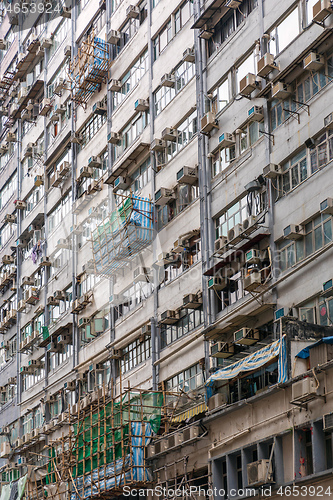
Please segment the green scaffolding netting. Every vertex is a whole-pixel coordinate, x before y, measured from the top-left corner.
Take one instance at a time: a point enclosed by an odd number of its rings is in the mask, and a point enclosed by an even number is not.
[[[119,402],[108,402],[103,408],[87,413],[83,419],[74,424],[73,440],[71,453],[74,459],[75,465],[72,472],[74,478],[78,477],[90,472],[98,467],[112,463],[121,458],[125,458],[130,452],[130,421],[149,422],[154,433],[158,432],[161,422],[161,408],[163,404],[163,394],[151,392],[140,395],[129,391]],[[60,449],[58,454],[56,448],[52,447],[49,451],[49,459],[47,484],[53,483],[57,480],[55,468],[64,450]]]

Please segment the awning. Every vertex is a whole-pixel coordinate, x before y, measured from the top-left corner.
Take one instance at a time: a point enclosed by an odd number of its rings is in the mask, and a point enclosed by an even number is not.
[[[285,334],[282,338],[269,345],[268,346],[257,351],[243,359],[233,364],[214,373],[205,383],[207,396],[208,400],[213,394],[213,386],[215,382],[232,379],[238,376],[240,373],[253,371],[260,368],[275,358],[279,356],[278,365],[278,370],[279,374],[278,379],[279,383],[287,381],[287,366],[286,343]]]
[[[310,354],[309,350],[323,343],[328,344],[333,344],[333,337],[331,336],[332,337],[327,337],[323,338],[317,342],[313,343],[300,351],[296,356],[296,357],[304,359],[308,358],[310,355]]]
[[[202,403],[188,409],[184,411],[177,415],[172,418],[172,422],[174,423],[178,423],[188,419],[194,416],[202,413],[207,411],[207,407],[206,403]]]

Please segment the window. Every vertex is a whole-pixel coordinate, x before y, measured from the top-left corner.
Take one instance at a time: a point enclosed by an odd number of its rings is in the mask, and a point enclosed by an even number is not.
[[[176,189],[176,198],[167,204],[163,206],[158,206],[157,211],[157,215],[158,227],[159,231],[163,227],[181,212],[199,196],[199,187],[185,184],[183,185],[178,185]]]
[[[153,41],[153,53],[154,61],[157,59],[160,54],[171,40],[172,38],[172,29],[171,20],[168,21],[168,22],[159,33],[155,39]]]
[[[0,210],[2,210],[17,190],[17,173],[15,172],[2,188],[0,191]]]
[[[0,230],[0,248],[4,247],[6,244],[13,236],[16,232],[16,224],[10,224],[6,223],[8,224],[3,225],[1,229]]]
[[[50,49],[50,59],[51,59],[65,39],[66,39],[68,33],[70,33],[71,29],[71,23],[70,19],[64,19],[60,25],[56,30],[54,33],[52,40],[52,45]]]
[[[162,324],[160,325],[161,331],[161,347],[163,348],[185,335],[191,331],[199,327],[203,322],[203,312],[202,308],[198,308],[200,309],[185,311],[187,310],[183,310],[183,315],[181,319],[176,323],[172,325],[166,325]]]
[[[175,142],[167,141],[166,151],[162,154],[157,155],[157,164],[162,165],[166,163],[172,159],[181,149],[183,149],[197,132],[197,114],[195,110],[194,112],[179,125],[177,131],[177,137]]]
[[[240,136],[240,153],[243,153],[247,149],[255,144],[259,139],[261,137],[264,130],[264,126],[263,122],[259,122],[253,121],[248,124],[243,130]]]
[[[181,392],[179,391],[187,392],[191,391],[201,386],[204,383],[203,368],[199,363],[192,366],[181,372],[169,379],[165,381],[165,385],[166,391],[171,392]]]
[[[118,92],[112,92],[112,96],[113,110],[115,110],[123,100],[128,93],[133,89],[148,70],[148,50],[147,49],[137,60],[124,76],[121,80],[121,90]]]
[[[213,37],[209,39],[208,44],[208,56],[211,56],[234,32],[240,24],[242,24],[246,17],[257,7],[258,1],[256,0],[243,0],[240,9],[231,9],[214,27],[214,32]]]
[[[122,294],[124,297],[122,304],[117,307],[115,313],[117,319],[125,315],[132,310],[150,296],[153,292],[153,283],[148,282],[146,283],[136,283],[131,286],[122,292]]]
[[[125,373],[132,369],[136,366],[145,361],[151,357],[151,337],[147,335],[139,338],[124,348],[122,350],[122,356],[120,362],[121,372]]]
[[[43,197],[44,193],[44,185],[40,185],[42,186],[35,187],[31,194],[30,194],[28,198],[25,199],[26,205],[26,207],[23,213],[23,217],[25,217],[30,214],[31,211],[36,207],[39,202]]]
[[[142,112],[135,115],[135,116],[127,126],[120,132],[121,136],[121,141],[119,145],[112,145],[115,160],[119,158],[124,151],[136,140],[146,127],[149,123],[149,112]]]
[[[136,169],[131,175],[132,184],[131,185],[131,189],[134,194],[136,194],[146,185],[150,182],[151,178],[151,166],[150,157],[142,163],[139,168]]]
[[[294,39],[300,32],[299,13],[298,6],[270,33],[269,52],[275,56],[284,50]]]
[[[329,243],[332,242],[332,217],[328,214],[323,214],[304,226],[304,236],[296,241],[286,240],[279,244],[280,266],[280,270],[283,271],[291,267]]]
[[[237,93],[239,92],[239,88],[240,82],[248,73],[256,74],[255,65],[254,53],[252,52],[240,65],[236,70],[236,89]]]
[[[88,121],[79,132],[82,136],[83,138],[81,147],[83,148],[85,146],[89,143],[91,139],[95,136],[99,129],[103,126],[106,121],[106,115],[94,115],[93,117],[88,120]]]
[[[279,176],[278,183],[279,194],[282,196],[286,194],[296,187],[319,169],[323,167],[333,160],[333,130],[329,130],[322,135],[317,139],[315,148],[311,149],[303,149],[295,155],[282,166],[283,175]]]
[[[326,298],[319,297],[301,305],[298,309],[299,313],[299,318],[301,321],[305,321],[309,323],[322,325],[323,326],[333,326],[333,298]]]
[[[218,113],[229,103],[229,84],[228,79],[227,79],[220,84],[219,84],[217,88],[212,92],[213,94],[213,98],[211,102],[211,107],[210,105],[211,111],[212,111],[217,114]]]
[[[85,324],[86,325],[80,327],[80,321],[79,321],[81,344],[84,345],[88,343],[92,340],[98,336],[102,334],[108,329],[109,325],[109,312],[107,308],[99,311],[90,319],[89,323]]]
[[[51,233],[63,220],[66,215],[70,212],[71,208],[72,200],[72,195],[70,190],[62,199],[60,203],[56,207],[49,215],[48,217],[49,233]]]
[[[212,160],[212,165],[211,174],[212,178],[225,170],[236,157],[235,145],[228,147],[219,149],[215,154]]]
[[[190,18],[193,14],[193,0],[187,0],[187,1],[183,3],[181,7],[176,11],[174,15],[175,31],[176,35],[178,33]]]
[[[265,205],[265,200],[262,195],[257,194],[256,196],[252,197],[245,196],[228,209],[221,215],[215,219],[216,235],[216,240],[221,236],[227,236],[229,230],[238,224],[242,223],[243,221],[251,215],[257,215],[264,209]]]
[[[154,94],[155,114],[158,115],[180,91],[187,83],[191,80],[195,73],[195,65],[190,62],[184,62],[176,68],[174,75],[175,77],[175,87],[169,87],[163,86],[158,89]]]

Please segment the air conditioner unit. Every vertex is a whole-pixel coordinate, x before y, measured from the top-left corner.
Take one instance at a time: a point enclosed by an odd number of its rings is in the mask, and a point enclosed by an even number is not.
[[[321,292],[321,296],[327,298],[333,296],[333,280],[331,279],[323,283],[323,291]]]
[[[272,90],[272,97],[274,98],[281,99],[285,99],[291,95],[292,91],[292,87],[282,82],[278,82],[273,85]]]
[[[71,390],[69,391],[74,391],[76,388],[76,381],[69,381],[64,383],[64,389]]]
[[[179,446],[183,443],[183,434],[182,432],[178,432],[174,434],[173,434],[168,437],[168,445],[169,449],[174,447]]]
[[[33,369],[35,368],[39,368],[39,367],[43,366],[43,365],[42,361],[38,359],[39,360],[29,360],[28,365],[30,367]]]
[[[331,0],[319,0],[313,7],[313,21],[317,22],[321,22],[332,13],[332,5],[330,1]]]
[[[242,221],[242,225],[243,233],[246,235],[248,235],[255,231],[257,228],[257,217],[255,216],[251,215]]]
[[[141,328],[141,334],[144,335],[150,335],[151,333],[151,323],[148,323],[144,324]]]
[[[225,253],[228,240],[226,236],[220,236],[214,243],[214,252],[217,253],[221,254]]]
[[[213,290],[219,291],[224,289],[227,285],[227,280],[223,278],[217,277],[210,277],[208,281],[208,289]]]
[[[175,199],[175,197],[174,192],[170,189],[164,188],[160,188],[159,190],[155,192],[155,204],[160,206],[164,206],[165,205],[170,201]]]
[[[26,292],[25,298],[25,302],[33,305],[37,303],[39,299],[39,293],[37,288],[35,287],[30,287]]]
[[[135,283],[142,282],[149,282],[150,280],[150,270],[149,268],[140,266],[141,267],[136,268],[133,273],[133,280]]]
[[[20,373],[23,374],[30,374],[31,372],[28,366],[21,366],[20,369]]]
[[[94,261],[92,259],[87,262],[87,263],[82,266],[82,271],[88,273],[94,273],[95,271]]]
[[[208,399],[208,407],[209,411],[215,410],[217,408],[228,403],[227,397],[226,394],[218,393]]]
[[[175,76],[171,74],[164,74],[161,78],[161,86],[170,87],[174,87],[175,83]]]
[[[137,111],[145,111],[149,110],[149,105],[148,100],[141,99],[137,99],[134,104],[134,109]]]
[[[240,88],[240,93],[244,95],[250,95],[255,89],[259,87],[259,82],[256,81],[256,75],[252,74],[253,73],[248,73],[240,82],[239,86]]]
[[[162,132],[161,136],[163,140],[174,141],[176,141],[177,135],[177,130],[172,128],[165,128]]]
[[[259,250],[255,249],[251,249],[245,253],[245,263],[248,264],[255,264],[259,263],[261,259],[261,255]]]
[[[228,133],[224,133],[219,136],[219,145],[224,148],[235,144],[235,142],[236,142],[234,137],[233,134]]]
[[[7,46],[7,41],[6,43],[5,39],[1,38],[3,39],[0,39],[0,50],[6,50]]]
[[[304,234],[304,231],[302,227],[298,225],[291,224],[284,228],[283,233],[283,235],[285,239],[296,240],[302,238]]]
[[[333,430],[333,412],[326,414],[323,415],[323,430],[327,432]]]
[[[93,168],[102,168],[102,163],[101,159],[97,156],[91,156],[88,160],[88,166],[89,166]]]
[[[327,129],[333,129],[333,113],[330,113],[329,115],[324,118],[324,127]]]
[[[59,346],[57,346],[54,342],[50,342],[46,347],[47,352],[59,352]]]
[[[107,42],[114,45],[118,43],[120,39],[121,35],[122,34],[118,31],[114,30],[110,30],[107,35]]]
[[[119,176],[115,179],[114,184],[114,189],[112,190],[116,191],[119,189],[124,190],[128,188],[131,184],[131,179],[128,177]]]
[[[16,215],[14,214],[6,214],[4,218],[5,222],[10,223],[16,223]]]
[[[14,202],[16,209],[20,210],[24,210],[26,207],[26,202],[21,200],[17,200]]]
[[[273,482],[273,478],[272,467],[270,460],[262,459],[255,462],[247,464],[248,486],[257,485],[257,486]]]
[[[83,137],[81,133],[75,132],[76,133],[72,133],[70,140],[71,143],[80,144],[82,143]]]
[[[91,178],[93,175],[93,168],[91,167],[87,167],[85,166],[80,168],[80,173],[79,178],[82,179],[87,178]]]
[[[129,5],[126,10],[126,17],[129,18],[138,18],[140,14],[140,10],[138,6],[133,5]]]
[[[64,176],[68,174],[70,170],[70,167],[69,162],[65,161],[61,163],[59,169],[59,174],[62,176]]]
[[[201,122],[201,128],[200,132],[205,134],[211,132],[214,128],[218,128],[218,126],[216,122],[216,114],[211,111],[209,111],[202,117]]]
[[[56,306],[59,305],[59,300],[58,300],[52,296],[51,296],[47,298],[47,305],[52,305]]]
[[[34,183],[35,187],[36,187],[40,186],[44,184],[44,176],[42,175],[36,175],[34,179]]]
[[[155,151],[157,152],[162,151],[164,150],[166,146],[166,142],[164,140],[160,139],[154,139],[151,144],[150,149],[151,151]]]
[[[243,228],[241,224],[238,224],[232,228],[228,231],[227,239],[229,244],[235,244],[242,240],[243,238],[241,235],[243,231]]]
[[[201,306],[202,304],[202,296],[200,299],[198,295],[194,294],[188,294],[183,297],[183,308],[186,309],[195,309]]]
[[[18,456],[17,461],[18,466],[22,466],[22,465],[26,464],[27,460],[25,457],[19,457]]]
[[[161,316],[160,323],[164,324],[168,324],[171,325],[175,323],[179,320],[179,313],[173,310],[167,310],[163,312],[162,311]]]
[[[14,264],[14,257],[11,255],[4,255],[2,258],[3,265],[4,264]]]
[[[50,48],[52,45],[52,39],[50,38],[43,38],[41,42],[41,48],[46,49],[46,48]]]
[[[325,63],[325,61],[324,56],[318,54],[314,52],[311,52],[304,58],[303,63],[304,69],[306,69],[312,71],[316,71],[323,67]]]
[[[265,77],[273,70],[277,68],[276,64],[274,62],[274,55],[269,53],[267,53],[258,61],[257,66],[257,75],[261,77]]]
[[[122,355],[122,350],[120,349],[111,348],[110,351],[110,358],[113,359],[120,359]]]
[[[189,62],[194,63],[195,61],[195,53],[193,48],[187,48],[183,53],[183,59],[185,62]]]
[[[69,7],[63,6],[60,10],[60,16],[66,18],[71,18],[71,7]]]
[[[198,425],[193,425],[191,426],[183,429],[183,442],[198,438],[200,435],[200,426]]]
[[[119,143],[121,139],[121,135],[115,132],[110,132],[107,137],[108,144],[109,143],[113,144],[117,144]]]
[[[31,117],[31,112],[26,108],[21,111],[21,118],[22,122],[29,120]]]
[[[318,389],[317,388],[317,383],[315,379],[311,377],[307,377],[292,384],[292,401],[299,402],[305,402],[310,400],[316,397]]]
[[[248,110],[248,118],[251,120],[249,121],[254,121],[259,122],[263,120],[264,116],[263,107],[261,106],[254,106]]]
[[[274,179],[283,173],[280,165],[277,165],[271,163],[264,167],[263,172],[263,176],[266,178]]]
[[[93,105],[92,110],[93,113],[99,115],[105,115],[107,112],[107,105],[105,101],[98,101]]]
[[[184,166],[177,173],[177,182],[181,184],[187,184],[191,185],[196,183],[198,179],[197,170],[197,169],[192,167]]]
[[[5,441],[1,443],[1,458],[8,456],[9,456],[12,450],[11,449],[10,443],[7,441]]]
[[[58,335],[57,338],[57,344],[62,345],[70,345],[72,343],[71,336],[69,335]]]
[[[331,198],[326,198],[325,200],[320,203],[320,212],[323,214],[328,214],[333,215],[333,199]]]
[[[120,80],[116,80],[112,79],[109,86],[109,90],[115,92],[120,92],[122,87],[122,84]]]
[[[64,56],[67,57],[71,57],[71,47],[70,45],[66,45],[64,49]]]
[[[26,307],[26,303],[25,300],[22,300],[18,302],[17,310],[20,312],[24,312]]]
[[[234,341],[236,344],[247,345],[252,345],[258,342],[260,338],[259,331],[256,329],[251,329],[243,327],[239,330],[235,332],[234,333]]]
[[[243,287],[245,291],[254,291],[258,289],[260,287],[261,283],[261,275],[259,271],[252,271],[248,276],[244,277],[243,282]]]
[[[234,355],[234,344],[229,343],[225,342],[215,342],[217,343],[211,345],[210,348],[210,353],[211,357],[221,358],[226,359]]]
[[[50,111],[51,107],[50,99],[46,98],[44,98],[41,102],[39,106],[39,113],[41,116],[45,116]]]
[[[166,438],[158,441],[157,441],[149,446],[149,448],[148,453],[150,457],[163,453],[168,450],[169,446],[168,445],[168,439]]]

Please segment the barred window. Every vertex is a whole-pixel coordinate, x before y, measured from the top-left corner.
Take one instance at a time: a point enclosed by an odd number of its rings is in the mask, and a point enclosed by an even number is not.
[[[174,75],[175,77],[175,85],[172,87],[161,86],[154,94],[155,114],[158,115],[169,103],[192,78],[195,73],[195,67],[194,63],[188,62],[184,62],[176,68]]]
[[[125,373],[151,357],[151,337],[147,335],[139,338],[124,348],[122,350],[122,356],[120,362],[121,369],[122,373]]]
[[[178,322],[172,325],[167,325],[161,324],[161,347],[163,348],[200,326],[203,322],[203,312],[202,308],[194,310],[184,311],[183,317],[179,319]]]
[[[165,385],[166,391],[175,392],[183,391],[184,392],[188,392],[202,385],[204,381],[203,373],[203,369],[199,363],[198,363],[182,371],[176,375],[169,379],[165,381]]]
[[[148,70],[148,50],[144,50],[146,51],[137,59],[133,65],[123,77],[121,80],[121,90],[118,92],[112,92],[112,96],[113,110],[115,110],[123,100],[128,93],[133,89]]]
[[[86,146],[90,141],[96,134],[101,127],[103,126],[106,121],[106,116],[104,115],[94,115],[84,126],[79,132],[83,136],[82,147]]]

